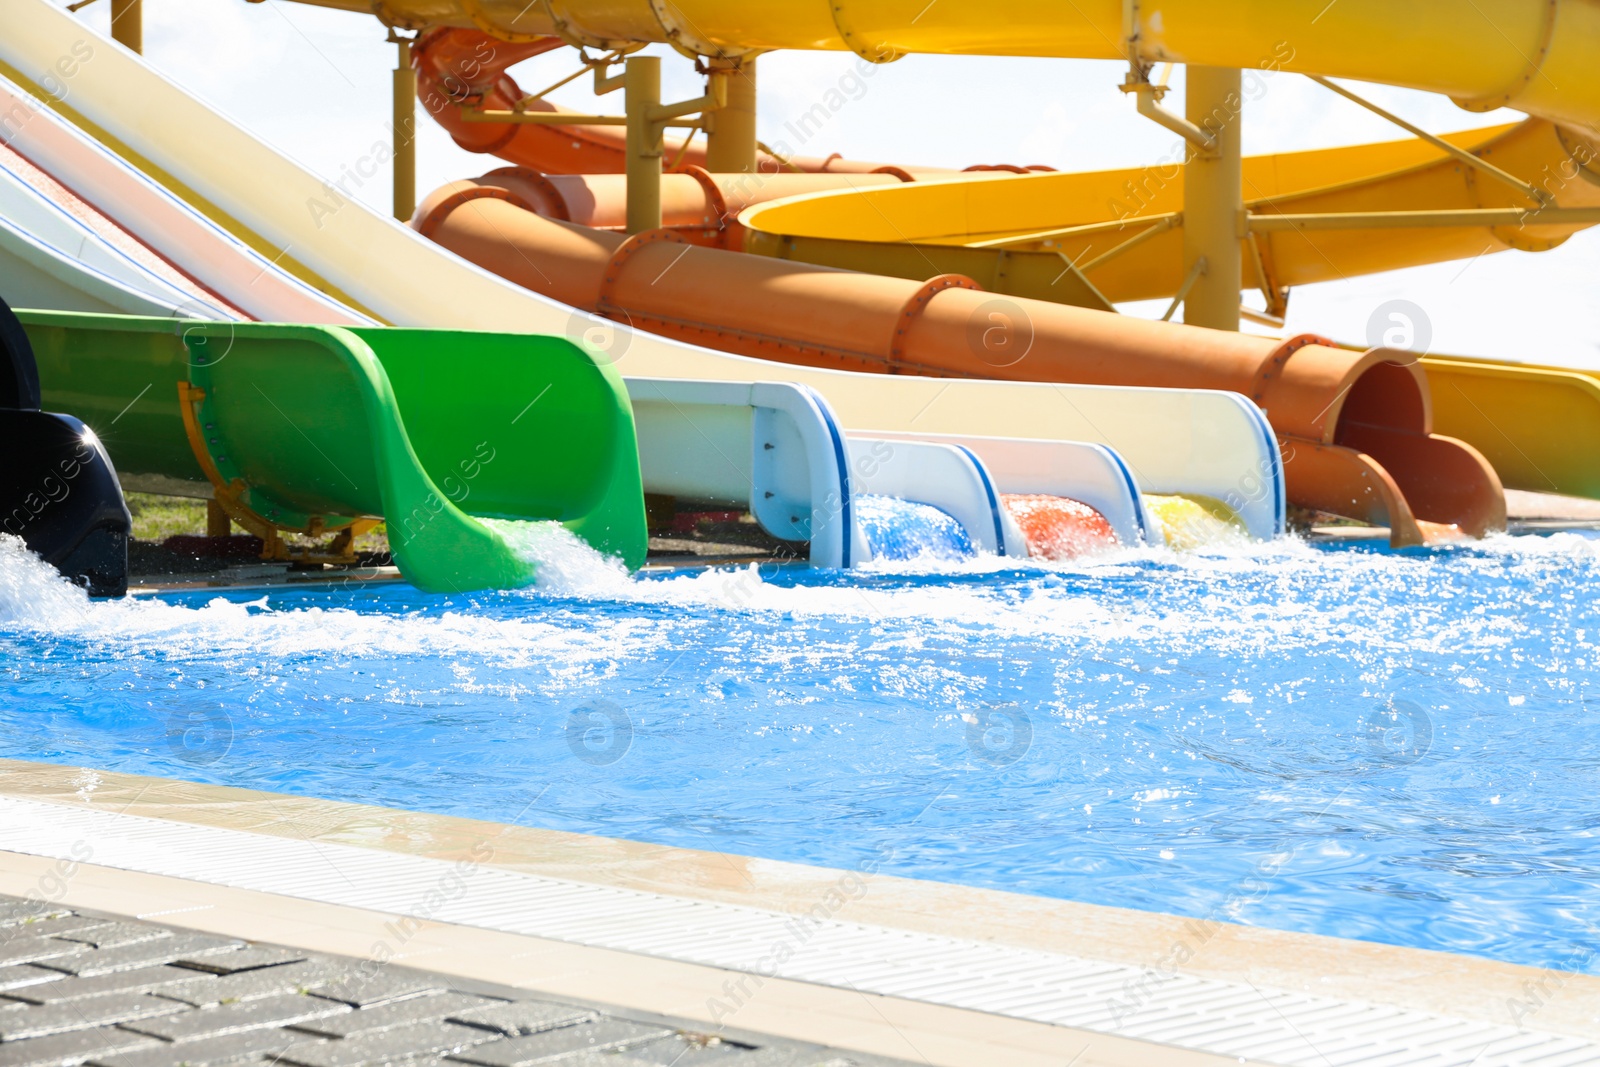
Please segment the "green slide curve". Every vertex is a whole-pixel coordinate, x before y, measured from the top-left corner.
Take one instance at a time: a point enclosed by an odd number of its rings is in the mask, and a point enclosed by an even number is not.
[[[395,561],[409,581],[428,591],[450,592],[521,586],[534,580],[535,565],[517,554],[498,530],[478,519],[559,521],[594,547],[636,569],[645,559],[646,529],[635,432],[627,393],[614,369],[578,345],[562,338],[443,330],[210,322],[81,313],[20,311],[38,360],[45,406],[73,414],[97,431],[120,470],[192,480],[205,477],[189,444],[179,401],[180,382],[205,391],[196,413],[209,459],[226,483],[243,485],[242,501],[254,512],[286,527],[305,528],[316,515],[329,530],[364,516],[385,519]]]

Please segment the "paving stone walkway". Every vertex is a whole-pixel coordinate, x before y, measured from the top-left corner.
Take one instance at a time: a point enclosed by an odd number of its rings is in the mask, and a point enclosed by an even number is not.
[[[740,1032],[707,1033],[695,1023],[536,998],[502,987],[483,986],[396,966],[263,945],[0,896],[0,1067],[206,1067],[210,1065],[277,1064],[295,1067],[518,1067],[549,1064],[567,1067],[893,1067],[899,1062]]]

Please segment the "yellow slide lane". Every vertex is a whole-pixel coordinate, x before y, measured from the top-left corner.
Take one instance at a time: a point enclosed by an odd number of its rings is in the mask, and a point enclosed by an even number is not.
[[[1173,162],[1120,170],[967,177],[789,198],[748,209],[741,217],[750,251],[794,260],[920,280],[945,271],[968,275],[992,292],[1097,307],[1096,292],[1112,303],[1172,296],[1182,284],[1183,165]],[[1252,157],[1243,160],[1245,204],[1252,213],[1270,214],[1529,207],[1517,190],[1478,173],[1419,139]],[[1558,246],[1579,226],[1521,225],[1258,233],[1248,240],[1241,283],[1245,288],[1271,290],[1518,248],[1537,252]],[[1454,134],[1446,139],[1549,191],[1561,207],[1600,207],[1600,147],[1543,119]],[[1094,288],[1088,298],[1063,268],[1069,259]],[[1055,231],[1099,224],[1107,229],[1063,235]]]
[[[1525,366],[1482,360],[1438,357],[1422,361],[1431,387],[1435,431],[1471,442],[1492,463],[1506,488],[1600,499],[1600,376],[1571,368]]]

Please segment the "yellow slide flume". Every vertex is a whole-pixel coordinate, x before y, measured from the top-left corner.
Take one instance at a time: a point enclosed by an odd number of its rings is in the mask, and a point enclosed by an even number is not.
[[[1068,303],[1085,303],[1062,275],[1070,261],[1110,303],[1172,296],[1183,284],[1182,223],[1184,167],[1175,163],[1097,172],[970,176],[791,198],[749,208],[742,216],[748,250],[787,259],[922,280],[942,271],[966,274],[993,292]],[[1411,140],[1251,157],[1243,160],[1245,204],[1253,214],[1281,214],[1529,207],[1517,190],[1482,175],[1421,140]],[[1289,287],[1518,248],[1537,252],[1558,246],[1579,226],[1528,225],[1260,232],[1247,239],[1242,286],[1273,293]],[[1600,149],[1543,119],[1450,135],[1446,139],[1543,188],[1563,207],[1600,207]]]
[[[708,57],[778,49],[853,51],[872,62],[891,61],[909,53],[1108,59],[1127,58],[1127,40],[1136,36],[1142,60],[1249,69],[1267,68],[1399,85],[1447,95],[1470,111],[1508,106],[1558,123],[1600,132],[1600,66],[1593,61],[1600,34],[1600,3],[1595,0],[1314,0],[1001,0],[991,3],[914,0],[648,0],[539,0],[312,0],[320,5],[373,14],[410,28],[443,25],[475,27],[500,36],[551,35],[596,46],[665,42]]]
[[[1431,388],[1435,427],[1441,432],[1469,441],[1491,462],[1507,488],[1600,499],[1600,377],[1578,369],[1511,364],[1489,360],[1437,357],[1422,360]]]

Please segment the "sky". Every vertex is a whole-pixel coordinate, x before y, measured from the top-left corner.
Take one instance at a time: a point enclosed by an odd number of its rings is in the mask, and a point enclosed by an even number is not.
[[[1153,163],[1171,151],[1173,135],[1135,114],[1133,101],[1117,89],[1125,68],[1117,62],[912,55],[853,80],[857,57],[843,53],[779,52],[760,58],[759,135],[769,143],[788,141],[796,152],[958,168],[974,163],[1046,164],[1061,170],[1091,170]],[[308,168],[331,179],[387,136],[395,49],[375,18],[278,0],[144,0],[145,57],[155,68]],[[1293,292],[1287,327],[1360,344],[1401,300],[1431,339],[1431,352],[1600,368],[1600,227],[1545,253],[1504,252],[1480,258],[1299,287]],[[1296,74],[1277,73],[1244,108],[1244,150],[1251,155],[1402,138],[1398,128]],[[1517,120],[1517,112],[1467,113],[1440,96],[1378,85],[1354,85],[1355,90],[1422,127],[1439,133]],[[418,198],[447,181],[478,175],[501,165],[499,160],[462,151],[419,109]],[[530,92],[577,68],[572,51],[561,50],[512,68],[512,75]],[[785,131],[832,87],[842,89],[848,101],[803,146]],[[654,48],[663,55],[663,93],[668,100],[699,96],[704,87],[686,58]],[[558,104],[588,110],[616,111],[615,99],[596,100],[583,80],[550,96]],[[357,191],[362,200],[387,213],[391,206],[389,176],[381,173]],[[110,0],[96,0],[78,15],[104,33]],[[1165,302],[1124,306],[1134,314],[1159,315]],[[1181,113],[1181,67],[1166,105]]]

